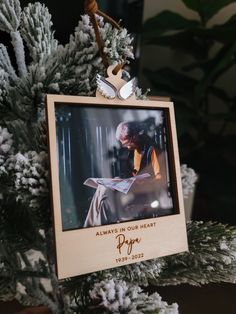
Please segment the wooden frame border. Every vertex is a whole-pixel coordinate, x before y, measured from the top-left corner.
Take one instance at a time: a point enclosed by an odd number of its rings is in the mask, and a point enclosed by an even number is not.
[[[50,158],[51,184],[53,216],[56,253],[56,265],[58,278],[61,279],[74,276],[142,261],[154,258],[182,252],[188,250],[182,190],[176,130],[173,103],[165,101],[143,101],[134,99],[125,101],[114,99],[110,100],[103,97],[66,96],[62,95],[47,95],[47,103],[46,107],[48,126],[48,135]],[[166,109],[168,113],[169,134],[171,135],[172,160],[171,165],[176,182],[177,203],[179,209],[179,213],[173,215],[115,224],[83,229],[71,230],[64,232],[62,230],[58,162],[56,140],[55,103],[60,103],[90,105],[94,105],[126,107],[157,109]],[[133,246],[133,250],[131,256],[124,253],[120,254],[117,248],[117,244],[116,235],[122,231],[129,242],[138,239],[142,239]],[[100,230],[104,235],[98,236]]]

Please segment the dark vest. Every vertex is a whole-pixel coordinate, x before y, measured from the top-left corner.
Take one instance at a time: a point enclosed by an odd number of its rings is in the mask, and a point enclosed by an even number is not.
[[[146,145],[145,143],[142,151],[141,154],[141,159],[140,168],[137,174],[148,173],[152,176],[154,176],[154,173],[153,168],[151,164],[151,158],[153,151],[155,148],[151,143],[147,143]]]

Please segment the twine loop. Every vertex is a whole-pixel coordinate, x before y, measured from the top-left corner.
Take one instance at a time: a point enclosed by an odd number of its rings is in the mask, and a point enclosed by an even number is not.
[[[86,0],[85,3],[85,13],[87,13],[89,15],[96,14],[98,10],[98,6],[96,1],[94,0]]]
[[[102,59],[103,63],[106,68],[108,68],[109,64],[108,59],[105,53],[104,52],[104,43],[102,39],[100,34],[97,20],[95,14],[102,16],[106,21],[113,25],[113,27],[117,28],[119,30],[121,29],[118,23],[117,23],[110,17],[98,9],[97,1],[95,0],[85,0],[85,13],[86,13],[90,16],[91,20],[95,33],[97,43],[100,55]],[[122,67],[125,63],[125,62],[122,64],[117,64],[113,71],[113,74],[117,74]]]

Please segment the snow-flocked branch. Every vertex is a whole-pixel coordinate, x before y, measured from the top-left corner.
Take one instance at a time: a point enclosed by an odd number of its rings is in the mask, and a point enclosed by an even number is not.
[[[105,280],[95,284],[93,288],[90,292],[91,304],[87,307],[89,307],[92,313],[101,310],[105,313],[112,313],[116,314],[120,313],[135,314],[147,313],[156,314],[160,313],[167,314],[179,314],[178,307],[176,303],[169,305],[165,302],[162,299],[158,293],[154,293],[150,295],[146,293],[142,292],[142,290],[139,286],[131,284],[121,280],[115,280],[111,279],[109,280]]]
[[[30,3],[27,7],[25,7],[22,14],[21,31],[23,37],[26,42],[30,52],[32,58],[34,62],[38,62],[44,58],[44,57],[49,56],[56,51],[57,47],[57,41],[54,37],[54,33],[52,30],[52,25],[51,16],[46,6],[38,2],[37,2],[33,4]]]
[[[20,24],[21,16],[21,8],[19,0],[1,0],[0,5],[0,30],[4,31],[10,34],[12,40],[12,44],[14,49],[19,73],[21,77],[25,76],[27,72],[27,70],[25,60],[25,56],[24,47],[21,35],[19,31],[18,30]]]
[[[2,44],[0,44],[0,69],[2,69],[13,82],[17,79],[17,77],[14,68],[12,66],[9,55],[8,54],[6,47]]]

